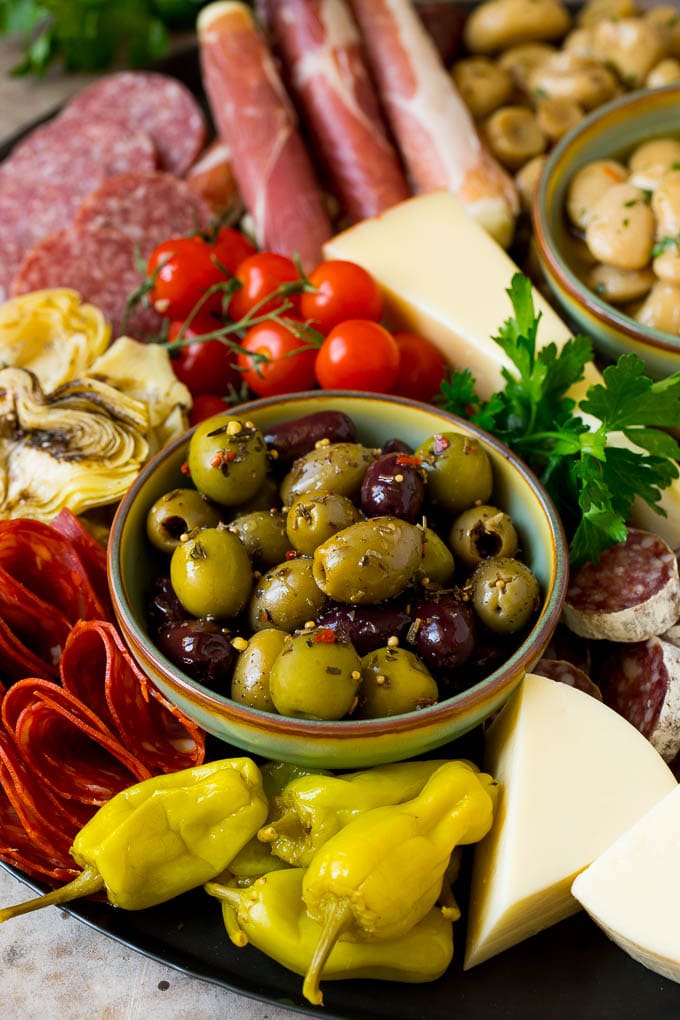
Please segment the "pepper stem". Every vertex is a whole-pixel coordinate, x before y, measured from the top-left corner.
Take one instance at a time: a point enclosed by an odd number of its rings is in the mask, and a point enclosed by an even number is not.
[[[57,905],[101,891],[105,888],[104,880],[94,866],[83,870],[79,876],[69,883],[51,892],[25,902],[1,909],[0,914],[0,923],[10,919],[42,908],[51,905]]]
[[[293,840],[302,840],[306,835],[306,831],[299,817],[295,811],[291,810],[287,810],[278,818],[266,824],[258,830],[257,837],[261,842],[268,843],[272,843],[281,837]]]
[[[243,898],[243,891],[217,882],[208,882],[203,887],[206,893],[218,899],[221,903],[223,920],[228,937],[235,946],[241,948],[248,944],[249,940],[247,935],[238,922],[238,909],[241,905]]]
[[[348,899],[334,901],[327,906],[321,933],[305,976],[303,986],[303,995],[312,1005],[323,1005],[323,997],[320,987],[320,981],[323,969],[329,956],[343,931],[347,928],[352,919],[353,915],[351,904]]]

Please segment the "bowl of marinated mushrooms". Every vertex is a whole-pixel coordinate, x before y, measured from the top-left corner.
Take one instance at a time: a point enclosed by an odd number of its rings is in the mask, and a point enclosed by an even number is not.
[[[559,516],[538,481],[514,454],[482,430],[432,406],[394,397],[357,393],[314,392],[255,401],[206,420],[168,446],[145,467],[117,510],[109,545],[109,579],[117,619],[139,666],[177,707],[215,737],[251,753],[317,767],[358,767],[404,759],[439,748],[478,726],[499,707],[542,654],[559,619],[565,591],[568,555]]]
[[[605,360],[613,360],[623,353],[634,352],[644,361],[649,374],[658,379],[680,369],[680,122],[680,84],[637,91],[621,96],[592,113],[561,140],[548,159],[538,187],[533,213],[536,247],[549,289],[574,327],[590,335]]]

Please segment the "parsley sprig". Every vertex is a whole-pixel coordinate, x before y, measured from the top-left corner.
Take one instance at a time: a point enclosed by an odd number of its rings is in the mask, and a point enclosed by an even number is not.
[[[603,383],[592,385],[579,403],[567,395],[570,388],[584,377],[585,366],[592,358],[592,343],[584,336],[571,337],[560,350],[553,342],[537,350],[537,332],[541,313],[536,314],[530,281],[520,273],[513,276],[508,292],[513,312],[494,338],[517,370],[502,369],[505,387],[483,402],[476,392],[474,378],[468,369],[452,373],[442,384],[439,405],[470,420],[503,440],[536,471],[557,505],[570,538],[570,559],[573,567],[588,561],[597,562],[605,547],[625,539],[635,497],[640,497],[662,516],[665,512],[659,503],[663,491],[679,473],[680,446],[664,428],[680,425],[680,372],[656,382],[645,376],[643,362],[634,354],[624,355],[603,371]]]

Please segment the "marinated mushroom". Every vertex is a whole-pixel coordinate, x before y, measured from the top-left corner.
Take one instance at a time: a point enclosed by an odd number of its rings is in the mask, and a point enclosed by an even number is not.
[[[569,184],[566,207],[569,218],[574,225],[581,230],[585,230],[593,215],[593,211],[600,198],[612,187],[625,181],[628,175],[626,166],[612,159],[603,159],[589,162],[575,173]]]
[[[533,112],[526,107],[514,105],[502,107],[489,117],[484,126],[484,133],[488,146],[499,161],[511,171],[517,170],[530,159],[542,153],[547,145],[547,138],[539,126],[537,119]]]
[[[515,176],[515,183],[517,188],[522,212],[530,213],[543,169],[548,157],[543,153],[531,159],[518,170]]]
[[[514,86],[513,78],[509,72],[498,63],[484,56],[471,56],[457,61],[452,70],[452,75],[458,91],[475,119],[482,119],[510,100]]]
[[[499,66],[510,74],[517,88],[524,92],[528,90],[528,82],[533,71],[551,56],[558,52],[555,47],[546,43],[526,43],[513,46],[504,51],[498,58]]]
[[[654,272],[648,267],[636,270],[627,270],[599,263],[589,268],[585,277],[585,281],[590,288],[604,299],[614,304],[621,305],[631,301],[635,301],[647,294],[655,280]]]
[[[639,322],[653,329],[680,337],[680,288],[659,280],[651,289],[645,301],[638,311],[636,317]]]
[[[680,168],[676,168],[664,176],[651,197],[651,208],[656,220],[656,242],[667,243],[667,239],[677,239],[680,235]]]
[[[665,54],[660,32],[654,24],[637,17],[602,19],[592,27],[592,43],[594,56],[614,68],[622,83],[633,89],[642,86],[648,74]]]
[[[637,14],[635,0],[587,0],[576,16],[576,21],[579,26],[589,27],[604,19],[626,18]]]
[[[676,4],[663,4],[658,6],[651,7],[642,13],[643,19],[659,29],[666,56],[680,58],[680,12]]]
[[[673,57],[668,57],[662,60],[651,69],[646,78],[644,84],[646,88],[660,88],[680,81],[680,60]]]
[[[613,73],[595,59],[566,52],[559,52],[552,55],[535,67],[529,75],[528,90],[533,97],[570,99],[579,104],[586,110],[590,110],[608,101],[617,94],[618,85]]]
[[[652,265],[653,275],[664,282],[680,288],[680,239],[671,244],[662,252],[654,258]]]
[[[539,99],[536,108],[536,120],[539,128],[551,143],[557,141],[576,125],[583,118],[585,111],[579,103],[570,98],[549,97],[544,99]]]
[[[557,0],[532,0],[531,4],[523,0],[488,0],[472,11],[467,20],[464,31],[464,42],[471,52],[481,54],[494,53],[516,43],[535,41],[550,41],[561,38],[571,25],[571,17],[566,7]]]
[[[664,177],[673,170],[680,169],[680,141],[669,138],[656,138],[643,143],[637,147],[628,159],[631,183],[644,190],[654,191],[661,183]]]
[[[609,265],[624,269],[641,269],[649,263],[654,242],[655,218],[644,191],[627,182],[622,182],[607,190],[594,205],[592,215],[586,227],[585,233],[587,244],[597,259]]]

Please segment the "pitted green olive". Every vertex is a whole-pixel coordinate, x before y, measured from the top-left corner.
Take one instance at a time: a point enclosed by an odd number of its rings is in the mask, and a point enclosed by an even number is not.
[[[450,530],[449,543],[456,557],[468,567],[474,566],[482,560],[502,556],[514,556],[518,546],[518,535],[511,518],[499,508],[487,505],[482,505],[469,508],[456,518]]]
[[[494,559],[486,560],[479,564],[471,578],[472,603],[477,615],[490,630],[501,633],[513,633],[526,625],[538,609],[540,601],[540,591],[537,579],[527,565],[511,557],[501,557]]]
[[[313,574],[319,588],[332,598],[340,602],[358,604],[366,604],[384,601],[401,593],[414,575],[423,560],[423,530],[399,518],[384,516],[360,521],[334,535],[315,550],[313,560]]]
[[[241,539],[255,567],[260,570],[267,570],[283,561],[291,547],[286,532],[286,518],[280,511],[274,510],[270,511],[258,510],[237,517],[229,524],[229,529]]]
[[[397,715],[427,707],[437,702],[439,694],[436,682],[424,663],[412,651],[397,646],[380,648],[364,656],[361,661],[362,678],[356,714],[358,718],[380,718]]]
[[[455,563],[453,554],[446,544],[432,528],[426,527],[425,535],[424,555],[417,573],[418,577],[428,585],[445,586],[452,580],[455,569]]]
[[[335,720],[345,717],[354,707],[361,678],[361,663],[358,655],[350,642],[338,640],[328,642],[318,637],[325,632],[311,630],[304,633],[288,636],[271,669],[270,680],[270,692],[273,703],[280,714],[295,717]]]
[[[179,488],[166,493],[154,502],[147,515],[146,526],[147,535],[152,544],[162,552],[172,554],[183,535],[203,527],[215,527],[221,522],[220,514],[216,507],[212,504],[195,489]]]
[[[315,549],[334,534],[356,522],[359,517],[359,512],[350,499],[337,493],[319,493],[298,497],[288,511],[286,525],[288,539],[294,548],[305,555],[312,555]]]
[[[191,437],[188,454],[188,465],[192,480],[197,489],[221,505],[236,506],[253,497],[265,480],[267,469],[267,461],[265,441],[261,433],[252,423],[225,415],[217,415],[199,424]]]
[[[172,586],[180,602],[189,613],[197,617],[213,617],[220,619],[235,617],[245,606],[250,595],[253,581],[251,563],[245,548],[237,536],[221,527],[203,529],[189,536],[179,544],[173,553],[170,563],[170,574]]]
[[[290,471],[283,480],[281,486],[281,496],[284,504],[290,506],[296,498],[302,495],[321,492],[334,492],[352,499],[358,496],[365,471],[376,458],[376,451],[365,447],[360,444],[343,442],[325,445],[321,444],[295,461]]]
[[[272,628],[266,628],[255,633],[249,639],[246,648],[239,653],[233,672],[231,684],[231,696],[234,701],[263,711],[272,712],[276,710],[270,694],[270,675],[272,665],[282,648],[287,635],[285,631]]]
[[[473,436],[451,431],[430,436],[416,451],[426,471],[429,500],[437,506],[452,512],[461,512],[477,502],[486,502],[491,494],[493,481],[491,461],[480,440]]]
[[[271,569],[256,582],[248,608],[249,625],[255,632],[268,627],[273,627],[291,632],[317,617],[326,603],[326,596],[314,580],[311,558],[299,557],[283,562]]]

